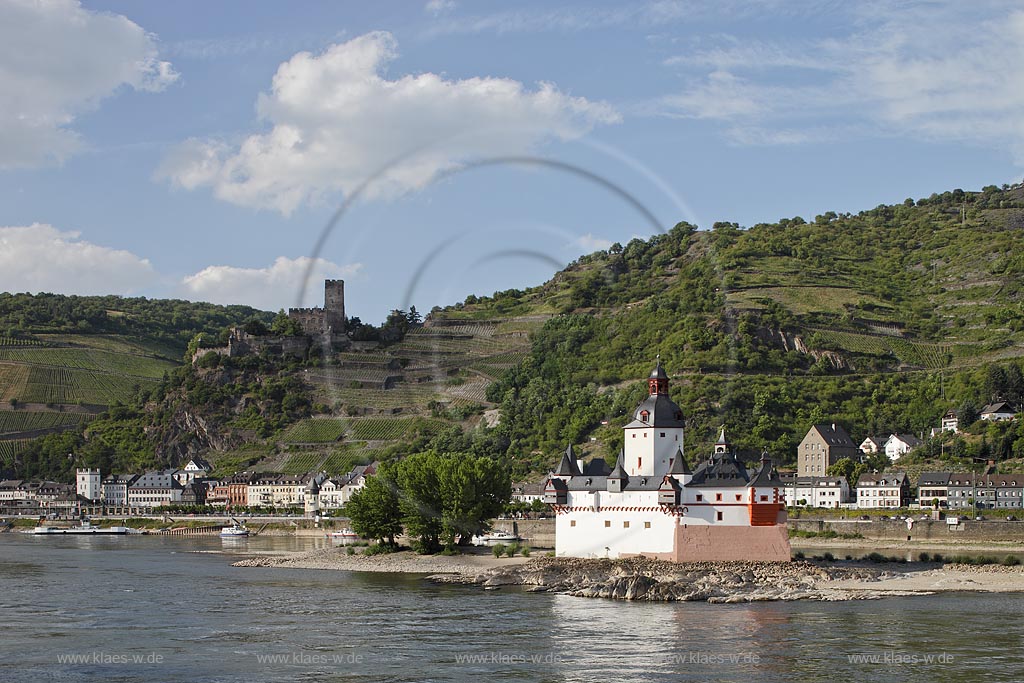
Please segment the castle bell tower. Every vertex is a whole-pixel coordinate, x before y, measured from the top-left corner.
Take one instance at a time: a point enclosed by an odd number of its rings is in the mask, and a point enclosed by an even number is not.
[[[328,329],[336,334],[345,332],[345,313],[344,280],[325,280],[324,327],[325,333]]]
[[[669,397],[669,378],[659,359],[647,379],[649,395],[634,411],[634,419],[624,427],[624,446],[623,467],[627,476],[652,477],[660,478],[668,473],[677,458],[677,453],[684,453],[684,420],[680,407]]]

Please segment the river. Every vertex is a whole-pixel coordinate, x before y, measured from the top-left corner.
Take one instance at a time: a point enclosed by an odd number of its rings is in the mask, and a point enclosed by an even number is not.
[[[418,576],[229,566],[233,556],[309,549],[325,540],[270,536],[229,543],[218,538],[106,537],[37,537],[13,533],[0,535],[0,681],[195,681],[199,682],[302,681],[764,681],[1018,681],[1024,679],[1024,594],[958,594],[837,603],[800,602],[735,605],[630,603],[433,584]]]

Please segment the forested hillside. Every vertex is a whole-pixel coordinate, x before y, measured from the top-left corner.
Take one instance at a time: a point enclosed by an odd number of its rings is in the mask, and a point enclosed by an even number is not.
[[[62,355],[79,353],[78,367],[121,352],[121,376],[133,379],[122,405],[102,415],[25,422],[64,432],[23,444],[13,462],[20,474],[67,473],[73,465],[66,457],[117,468],[175,464],[192,453],[209,457],[222,473],[245,467],[293,472],[315,469],[339,472],[357,462],[400,457],[430,448],[505,457],[517,476],[541,476],[569,442],[585,454],[614,459],[621,444],[621,427],[645,390],[643,381],[659,354],[672,379],[672,394],[687,416],[687,452],[698,458],[723,424],[740,451],[753,459],[765,447],[782,463],[794,461],[796,446],[813,422],[840,421],[855,439],[898,432],[926,434],[951,407],[971,419],[984,404],[999,399],[1019,407],[1024,394],[1024,188],[990,186],[977,193],[957,190],[857,213],[788,218],[748,228],[721,221],[705,232],[683,223],[659,235],[581,257],[540,287],[476,296],[448,308],[435,307],[421,327],[417,316],[394,312],[387,323],[378,349],[283,358],[266,355],[228,359],[213,354],[163,375],[163,369],[198,332],[223,339],[227,327],[255,317],[268,324],[273,316],[250,309],[109,298],[0,296],[1,372],[12,363],[36,363],[34,374],[61,372]],[[990,457],[1009,463],[1024,456],[1024,432],[1014,425],[978,426],[970,434],[928,444],[921,454],[955,458]],[[44,352],[53,357],[26,360],[18,355]]]

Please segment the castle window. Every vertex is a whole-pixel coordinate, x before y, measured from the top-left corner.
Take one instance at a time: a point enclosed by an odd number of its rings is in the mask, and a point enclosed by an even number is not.
[[[735,498],[737,502],[741,501],[741,494],[737,494],[736,493]]]
[[[703,496],[701,494],[697,494],[696,496],[696,500],[697,502],[701,502],[703,500]]]
[[[649,418],[650,413],[648,411],[644,410],[645,411],[641,411],[640,416],[642,421],[646,422],[650,419]]]
[[[642,458],[638,458],[637,465],[637,469],[641,469],[642,467]]]
[[[665,438],[666,437],[666,433],[665,432],[661,432],[660,435],[661,438]]]
[[[628,521],[624,521],[623,524],[623,528],[629,528],[630,526],[630,522]]]
[[[722,501],[722,495],[723,494],[720,493],[716,494],[716,501]]]
[[[716,517],[717,521],[722,521],[723,519],[723,514],[720,510],[716,513]]]
[[[575,520],[571,520],[570,523],[570,527],[574,527],[576,526],[576,522]]]
[[[645,522],[644,523],[644,528],[647,529],[651,528],[651,522],[647,521]]]
[[[763,502],[767,502],[768,500],[768,496],[766,495],[762,495],[761,494],[760,499]]]
[[[610,520],[605,520],[604,525],[606,528],[610,528],[611,524]]]

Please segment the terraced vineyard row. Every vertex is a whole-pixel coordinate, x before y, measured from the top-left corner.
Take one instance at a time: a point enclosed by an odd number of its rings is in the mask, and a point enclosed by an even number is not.
[[[35,339],[11,338],[13,337],[0,336],[0,347],[38,347],[43,346],[43,342]]]
[[[137,387],[155,381],[137,377],[128,377],[74,368],[59,368],[39,366],[30,366],[28,378],[18,399],[24,402],[67,404],[79,402],[98,405],[108,405],[118,401],[126,401],[134,395]]]
[[[324,461],[326,456],[320,452],[315,451],[313,452],[302,452],[292,455],[285,463],[282,468],[283,473],[288,474],[301,474],[320,470],[322,461]]]
[[[350,438],[369,441],[386,440],[397,440],[416,433],[436,434],[448,424],[441,420],[422,418],[389,419],[385,418],[364,418],[351,420],[349,426]]]
[[[9,464],[30,442],[26,440],[0,440],[0,463],[5,464]]]
[[[372,452],[365,449],[365,444],[355,443],[345,445],[332,452],[323,464],[322,469],[332,476],[340,476],[349,472],[358,465],[366,465],[373,461]]]
[[[108,372],[153,379],[160,379],[164,373],[176,367],[174,363],[164,360],[91,349],[57,348],[26,348],[0,347],[0,360],[30,364]]]
[[[78,413],[42,412],[0,410],[0,434],[20,432],[41,429],[46,429],[61,426],[79,424],[89,416]]]
[[[334,418],[310,418],[299,422],[288,428],[281,436],[281,441],[285,443],[329,443],[339,440],[344,434],[347,424],[345,420]]]
[[[936,369],[948,366],[953,356],[954,349],[952,345],[915,342],[896,337],[864,335],[851,332],[821,329],[815,329],[814,333],[833,346],[855,353],[878,356],[894,356],[902,363],[912,366]]]
[[[24,391],[25,385],[28,379],[29,373],[27,366],[13,365],[4,365],[0,364],[0,403],[5,404],[12,399],[18,399]]]

